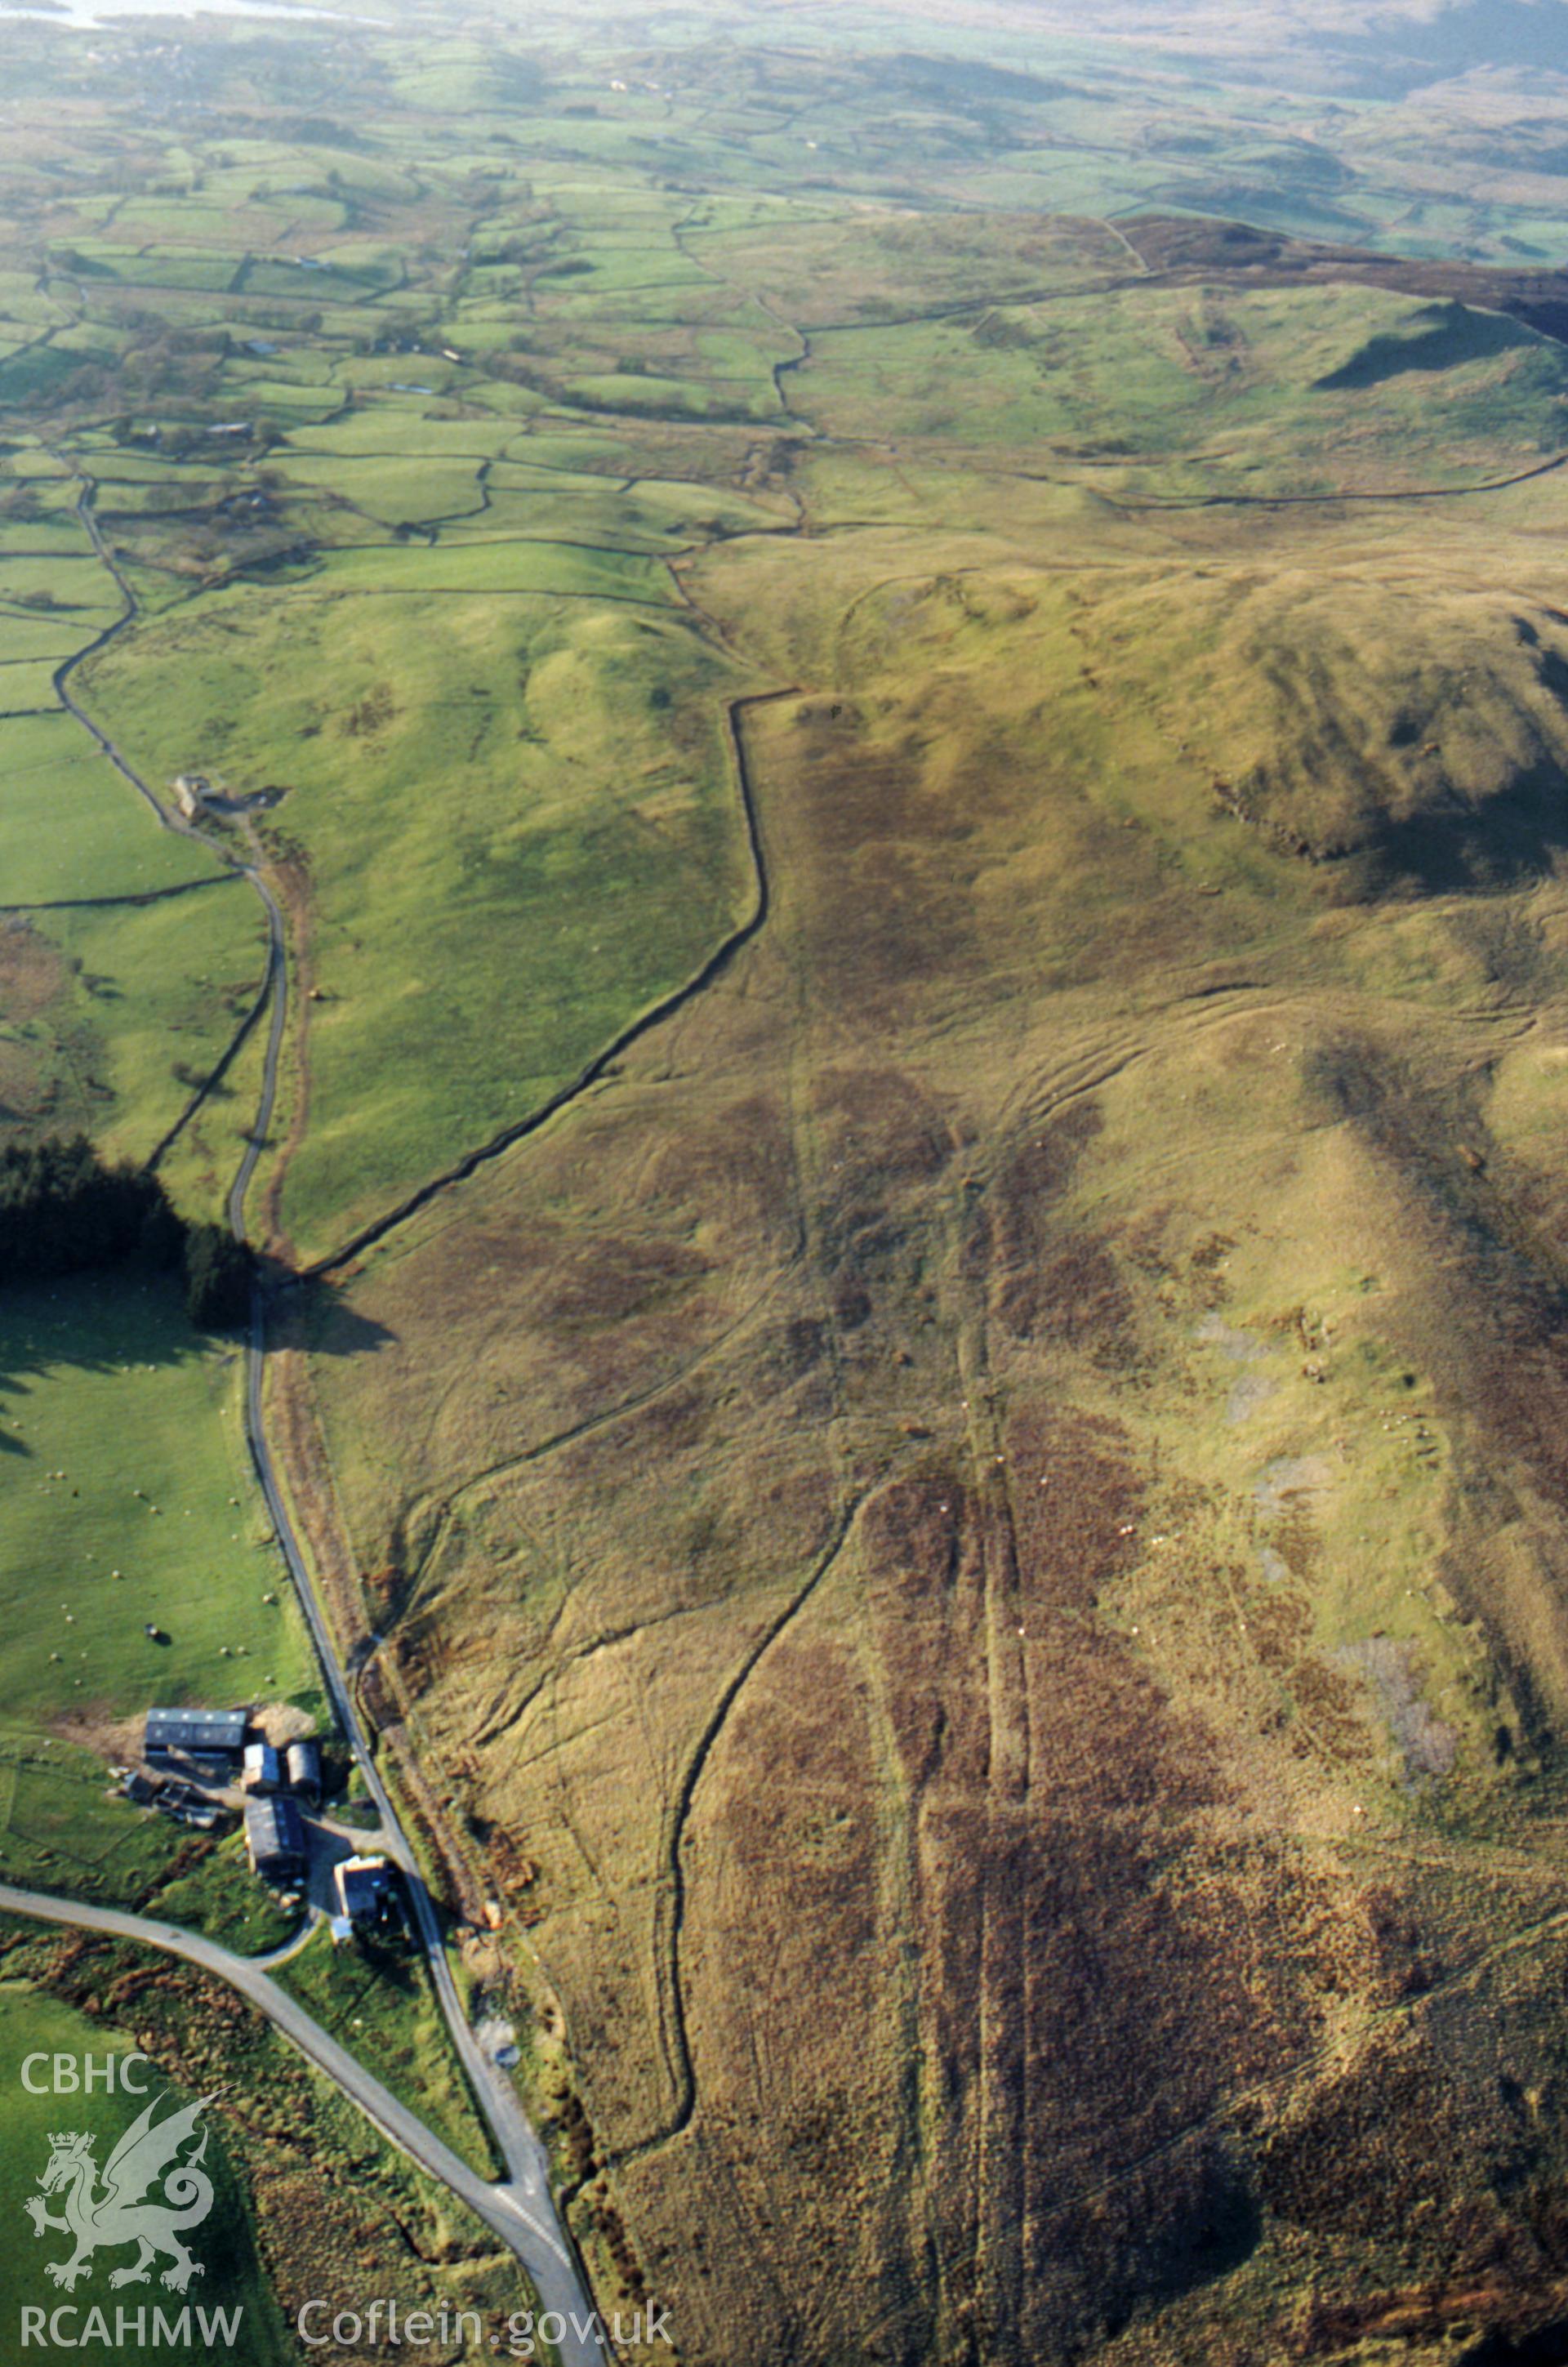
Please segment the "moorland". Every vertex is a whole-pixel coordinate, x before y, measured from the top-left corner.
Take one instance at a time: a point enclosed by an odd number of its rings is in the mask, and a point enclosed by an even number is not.
[[[930,5],[684,12],[679,28],[558,17],[16,29],[0,278],[0,825],[5,1128],[152,1160],[183,1215],[220,1214],[257,1110],[265,916],[235,866],[264,875],[288,923],[285,1060],[251,1213],[270,1268],[266,1420],[344,1659],[461,1942],[469,1993],[507,2011],[598,2297],[669,2302],[682,2357],[962,2362],[1505,2357],[1561,2336],[1564,2137],[1563,1094],[1568,1092],[1568,85],[1531,47],[1539,11],[1104,10],[1101,22]],[[313,1682],[237,1444],[239,1365],[163,1305],[8,1307],[6,1606],[28,1634],[5,1704],[29,1780],[146,1689],[136,1668],[51,1661],[46,1611],[107,1659],[116,1566],[156,1591],[186,1697],[241,1648],[284,1700]],[[156,1473],[157,1550],[130,1470]]]

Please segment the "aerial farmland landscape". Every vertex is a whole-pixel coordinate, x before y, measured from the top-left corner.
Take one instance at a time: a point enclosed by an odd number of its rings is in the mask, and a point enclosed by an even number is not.
[[[1568,6],[1563,0],[541,0],[541,6],[4,0],[0,75],[0,2361],[532,2360],[581,2367],[1558,2367],[1568,2359]]]

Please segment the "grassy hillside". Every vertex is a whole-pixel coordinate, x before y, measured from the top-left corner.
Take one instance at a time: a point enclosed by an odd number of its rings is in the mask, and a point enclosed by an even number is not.
[[[811,426],[838,436],[886,436],[963,447],[1031,447],[1060,464],[1094,464],[1097,484],[1134,497],[1321,498],[1337,493],[1461,488],[1551,459],[1568,447],[1568,362],[1558,345],[1499,317],[1359,289],[1169,291],[1135,286],[1089,297],[1058,290],[1042,303],[1009,301],[885,325],[874,321],[812,332],[808,358],[791,385],[792,409]]]
[[[226,595],[136,632],[92,668],[94,707],[154,770],[174,764],[181,743],[209,749],[235,783],[287,786],[262,834],[299,879],[297,967],[304,1060],[302,1134],[282,1184],[281,1224],[303,1257],[317,1255],[555,1092],[637,1010],[693,973],[750,899],[721,701],[739,677],[682,618],[647,608],[481,597],[477,583],[494,550],[488,543],[451,553],[473,582],[443,602],[434,635],[421,583],[426,553],[399,553],[408,597]]]
[[[812,683],[745,721],[773,901],[758,944],[688,1018],[632,1053],[615,1089],[393,1238],[314,1323],[316,1391],[345,1516],[385,1633],[382,1682],[460,1787],[448,1838],[508,1899],[560,2001],[614,2206],[637,2228],[705,2352],[767,2313],[692,2264],[761,2249],[781,2288],[813,2293],[823,2358],[896,2317],[907,2356],[958,2356],[981,2321],[1024,2355],[1168,2358],[1238,2342],[1315,2289],[1352,2329],[1416,2309],[1437,2329],[1478,2289],[1495,2320],[1556,2289],[1529,2214],[1473,2181],[1474,2147],[1504,2148],[1521,2194],[1560,2175],[1553,2126],[1507,2121],[1483,2059],[1545,2079],[1556,2044],[1537,2002],[1562,1948],[1556,1723],[1568,1693],[1568,1641],[1555,1606],[1555,1188],[1548,1171],[1562,894],[1552,828],[1519,839],[1507,817],[1522,777],[1550,817],[1564,730],[1551,686],[1558,626],[1524,595],[1529,537],[1500,514],[1488,584],[1439,597],[1407,582],[1409,535],[1394,510],[1362,520],[1347,602],[1319,538],[1258,549],[1211,528],[1201,551],[1078,545],[1085,569],[887,572],[886,538],[837,545],[807,598],[798,552],[737,545],[701,571],[704,604],[736,621],[768,615]],[[1289,829],[1219,793],[1219,765],[1303,801]],[[1405,842],[1455,850],[1435,878],[1395,855]],[[367,1324],[389,1340],[375,1359],[333,1353]],[[930,2241],[956,2282],[924,2278]]]
[[[251,1208],[276,1254],[331,1265],[276,1311],[267,1418],[343,1638],[373,1644],[361,1695],[463,1939],[468,1993],[508,2022],[602,2305],[671,2304],[681,2358],[1114,2366],[1544,2357],[1562,2338],[1563,1873],[1562,1368],[1568,409],[1554,264],[1568,255],[1568,142],[1527,11],[1142,9],[692,6],[647,42],[553,0],[523,26],[191,23],[183,38],[16,25],[0,192],[0,825],[15,905],[0,936],[0,1121],[21,1133],[71,1120],[145,1156],[222,1052],[260,973],[256,902],[214,853],[263,865],[288,913],[290,991],[280,1091]],[[11,1863],[245,1927],[213,1861],[174,1870],[86,1755],[148,1696],[309,1688],[235,1455],[238,1370],[144,1301],[77,1290],[11,1307],[11,1660],[0,1792]],[[265,2106],[267,2273],[287,2301],[330,2248],[334,2272],[488,2293],[484,2262],[391,2189],[358,2214],[346,2141],[323,2175],[293,2146],[298,2088]],[[183,1206],[219,1206],[261,1089],[255,1041],[167,1154]],[[156,794],[194,768],[218,790],[205,847],[164,832],[58,696],[66,684]],[[463,2100],[427,2062],[420,2000],[382,1999],[366,2043],[464,2132]],[[353,2028],[353,1984],[310,1954],[296,1977]]]

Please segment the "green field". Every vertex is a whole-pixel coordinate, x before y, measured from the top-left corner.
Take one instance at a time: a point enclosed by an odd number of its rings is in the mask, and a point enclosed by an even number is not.
[[[102,2062],[107,2054],[122,2059],[132,2051],[133,2039],[115,2020],[79,2013],[14,1978],[0,1982],[0,2069],[7,2092],[5,2167],[0,2171],[0,2206],[11,2233],[0,2269],[0,2308],[13,2327],[22,2308],[56,2309],[65,2297],[45,2274],[45,2262],[70,2258],[72,2238],[54,2229],[37,2238],[22,2214],[51,2156],[52,2130],[75,2127],[90,2131],[100,2174],[116,2143],[152,2101],[160,2122],[192,2101],[191,2090],[172,2087],[152,2068],[133,2074],[149,2089],[146,2099],[116,2089],[86,2095],[28,2094],[20,2076],[26,2058],[39,2053]],[[150,2353],[135,2331],[135,2310],[143,2309],[149,2336],[155,2304],[174,2321],[187,2301],[192,2309],[192,2338],[187,2344],[160,2344],[157,2355],[195,2367],[213,2355],[195,2313],[200,2308],[243,2310],[240,2355],[262,2367],[291,2358],[293,2351],[258,2259],[254,2222],[222,2137],[211,2130],[202,2165],[217,2191],[209,2217],[190,2236],[189,2248],[205,2270],[178,2301],[156,2282],[167,2262],[157,2263],[152,2282],[113,2296],[104,2292],[104,2254],[95,2260],[95,2276],[75,2293],[79,2327],[95,2303],[105,2311],[108,2339],[93,2344],[93,2355],[119,2367],[137,2367]],[[116,2340],[118,2305],[130,2314],[126,2339]],[[61,2216],[63,2198],[58,2193],[44,2199],[51,2216]],[[128,2268],[137,2256],[117,2248],[111,2265]],[[52,2078],[52,2068],[33,2067],[32,2079]]]
[[[285,1175],[284,1225],[300,1252],[317,1254],[466,1149],[526,1115],[641,1007],[688,977],[745,907],[748,889],[720,700],[736,678],[684,620],[663,610],[447,595],[434,636],[418,598],[288,599],[249,592],[212,595],[203,613],[141,629],[91,669],[94,706],[153,773],[167,771],[182,743],[213,747],[235,782],[286,779],[290,794],[263,829],[307,851],[312,887],[307,974],[322,997],[308,1008],[310,1124]],[[491,559],[489,545],[433,556],[461,575]],[[329,628],[335,662],[328,676],[311,660]],[[412,585],[425,554],[396,554]],[[355,554],[383,569],[394,554]]]
[[[14,904],[137,894],[217,874],[218,866],[204,850],[157,828],[152,815],[73,718],[63,715],[0,721],[0,855],[4,856],[6,900]]]
[[[266,951],[259,911],[237,882],[220,878],[193,895],[17,916],[0,937],[0,957],[18,1007],[25,979],[34,988],[0,1049],[0,1074],[6,1078],[9,1121],[28,1132],[89,1130],[112,1156],[143,1161],[170,1132],[219,1063],[260,988]],[[234,1089],[226,1078],[218,1089],[218,1108],[231,1105]]]
[[[39,1733],[37,1726],[23,1718],[0,1729],[0,1860],[6,1879],[17,1886],[135,1906],[154,1896],[168,1876],[186,1835],[160,1816],[139,1812],[118,1795],[101,1757]]]
[[[208,1340],[191,1332],[173,1283],[95,1276],[7,1295],[0,1323],[0,1609],[12,1637],[0,1682],[0,1719],[44,1730],[62,1716],[128,1720],[153,1703],[318,1700],[301,1625],[258,1507],[239,1428],[242,1358],[235,1342]],[[168,1637],[164,1644],[142,1635],[148,1622]]]
[[[421,604],[448,596],[547,596],[557,600],[616,601],[658,607],[671,605],[673,597],[664,569],[641,555],[521,538],[516,540],[454,543],[433,551],[404,549],[360,549],[331,554],[310,583],[331,598],[354,594],[402,597]]]
[[[502,2170],[460,2067],[453,2055],[427,1970],[413,1947],[400,1941],[381,1943],[367,1939],[336,1945],[322,1927],[301,1954],[279,1967],[276,1977],[388,2088],[420,2114],[433,2129],[481,2175],[495,2176]]]

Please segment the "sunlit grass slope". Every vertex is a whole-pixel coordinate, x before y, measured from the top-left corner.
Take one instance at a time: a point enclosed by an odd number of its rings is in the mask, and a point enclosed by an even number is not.
[[[419,595],[418,554],[396,553],[409,597],[215,595],[200,613],[146,627],[92,666],[94,707],[155,772],[194,748],[237,787],[280,784],[289,792],[265,824],[269,841],[307,887],[299,976],[321,998],[296,1004],[308,1031],[308,1124],[287,1170],[282,1222],[302,1252],[318,1252],[547,1096],[637,1010],[690,975],[744,909],[750,893],[722,704],[744,682],[701,640],[691,623],[657,606]],[[438,552],[445,571],[463,575],[489,552]]]
[[[192,1332],[175,1281],[96,1277],[6,1293],[0,1339],[0,1607],[10,1639],[0,1675],[0,1717],[14,1727],[85,1713],[119,1718],[158,1702],[231,1703],[310,1693],[313,1675],[302,1627],[258,1509],[239,1425],[243,1362],[237,1342]]]
[[[1012,300],[911,323],[818,330],[791,396],[802,418],[838,436],[899,435],[964,447],[1045,445],[1060,462],[1093,463],[1107,487],[1140,495],[1306,496],[1464,486],[1536,464],[1568,447],[1568,358],[1554,343],[1498,316],[1363,289],[1246,290],[1134,289],[1034,305]]]

